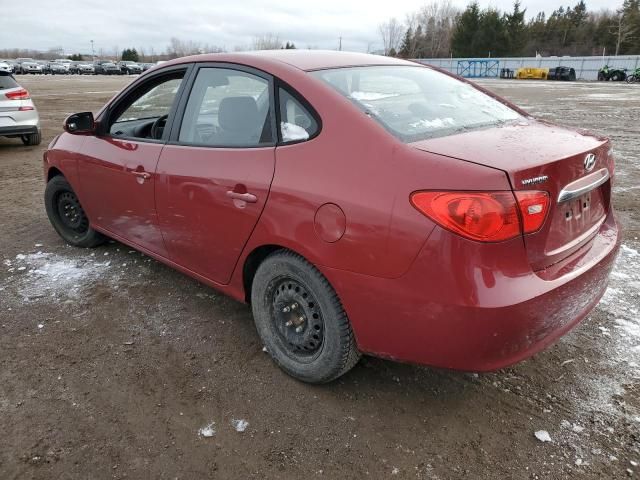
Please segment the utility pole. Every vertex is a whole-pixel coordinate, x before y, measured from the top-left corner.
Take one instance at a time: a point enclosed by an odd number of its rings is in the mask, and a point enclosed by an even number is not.
[[[92,62],[95,61],[94,46],[94,40],[90,40],[91,45],[92,57]]]
[[[339,40],[339,51],[342,51],[342,38],[340,35]]]

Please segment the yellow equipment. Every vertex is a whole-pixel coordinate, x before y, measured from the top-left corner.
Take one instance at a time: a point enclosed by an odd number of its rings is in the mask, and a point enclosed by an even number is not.
[[[541,79],[546,80],[548,76],[549,72],[549,68],[542,68],[524,67],[518,69],[516,73],[516,79]]]

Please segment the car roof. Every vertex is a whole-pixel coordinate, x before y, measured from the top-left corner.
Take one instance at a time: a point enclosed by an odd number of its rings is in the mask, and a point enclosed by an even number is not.
[[[184,63],[193,61],[202,62],[213,62],[217,61],[250,64],[252,59],[277,63],[284,63],[305,71],[356,66],[385,65],[416,65],[415,63],[400,59],[378,55],[351,52],[323,50],[281,49],[279,50],[269,50],[242,52],[207,54],[185,57],[173,60],[167,63]]]

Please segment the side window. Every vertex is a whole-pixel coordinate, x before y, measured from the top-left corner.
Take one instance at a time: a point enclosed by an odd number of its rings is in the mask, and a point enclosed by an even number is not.
[[[124,103],[119,106],[110,119],[109,133],[116,137],[125,137],[155,139],[161,139],[166,121],[184,76],[184,72],[178,72],[165,76],[163,76],[144,85],[139,89],[131,93]]]
[[[221,68],[201,68],[193,85],[186,107],[179,134],[179,141],[189,144],[216,147],[254,147],[274,143],[271,130],[269,81],[263,78],[243,71]]]
[[[280,87],[279,92],[280,124],[280,132],[282,141],[286,143],[295,141],[306,140],[315,135],[318,129],[318,125],[315,119],[303,105],[284,89]]]

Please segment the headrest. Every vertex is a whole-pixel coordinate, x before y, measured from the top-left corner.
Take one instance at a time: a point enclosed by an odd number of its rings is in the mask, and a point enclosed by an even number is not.
[[[252,96],[237,96],[235,97],[224,97],[220,103],[218,114],[218,121],[221,128],[228,131],[237,131],[246,130],[251,131],[257,129],[258,115],[258,109],[256,101]]]

